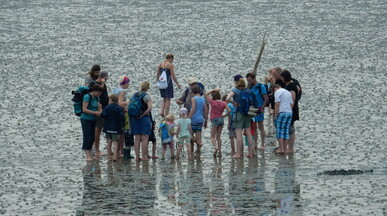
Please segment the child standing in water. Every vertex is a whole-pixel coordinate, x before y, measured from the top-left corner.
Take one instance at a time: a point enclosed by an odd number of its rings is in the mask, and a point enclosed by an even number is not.
[[[215,152],[214,150],[213,156],[215,157],[219,156],[220,157],[222,156],[221,151],[221,134],[224,124],[224,117],[228,116],[229,112],[231,111],[226,102],[219,100],[221,99],[220,90],[221,89],[215,89],[207,92],[205,95],[206,100],[208,101],[211,107],[210,112],[210,119],[212,124],[211,131],[211,141],[214,147]],[[223,113],[226,108],[227,112],[227,113],[223,115]],[[209,96],[211,93],[211,97]]]
[[[174,148],[173,137],[175,134],[174,126],[175,126],[174,122],[175,118],[173,114],[168,114],[163,122],[159,126],[162,143],[163,148],[162,151],[162,159],[165,159],[165,154],[166,150],[168,147],[169,146],[171,153],[171,159],[173,159],[175,158],[174,153]]]
[[[194,95],[192,99],[191,100],[192,105],[191,110],[188,118],[192,119],[191,120],[191,125],[193,133],[193,135],[191,138],[197,145],[196,156],[200,158],[202,143],[202,127],[207,128],[208,109],[205,103],[205,99],[200,95],[201,90],[199,86],[197,85],[196,85],[192,87],[192,92]]]
[[[121,136],[123,132],[124,124],[125,122],[124,109],[118,105],[118,95],[113,94],[109,96],[109,105],[104,108],[100,116],[105,119],[104,124],[103,131],[106,135],[107,142],[107,146],[108,160],[111,161],[111,160],[116,161],[119,153],[118,147],[119,136]],[[113,151],[114,155],[113,159],[111,158],[112,152],[112,144],[113,146]]]
[[[228,131],[231,148],[231,156],[235,155],[236,154],[235,145],[235,141],[236,137],[235,128],[233,124],[233,122],[235,111],[235,106],[231,102],[227,104],[230,110],[231,110],[228,116]],[[222,101],[226,101],[227,95],[225,95],[222,97]]]
[[[179,144],[176,156],[176,159],[179,160],[180,158],[180,154],[182,150],[183,145],[186,144],[188,155],[188,157],[189,161],[192,157],[191,147],[190,143],[191,133],[192,135],[191,121],[188,117],[188,110],[185,108],[181,108],[179,112],[180,118],[177,122],[177,129],[176,133],[179,140]]]

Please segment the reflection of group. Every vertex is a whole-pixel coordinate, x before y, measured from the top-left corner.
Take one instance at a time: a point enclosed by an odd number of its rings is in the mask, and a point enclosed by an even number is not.
[[[184,165],[179,161],[171,163],[132,163],[123,160],[116,163],[108,163],[106,169],[100,167],[100,163],[88,163],[83,170],[84,186],[82,204],[77,210],[77,215],[106,215],[110,214],[123,215],[153,215],[158,214],[209,215],[229,215],[233,214],[242,215],[254,215],[258,212],[262,215],[270,215],[275,212],[279,215],[300,215],[302,211],[302,205],[300,201],[300,186],[296,182],[296,170],[293,157],[278,157],[278,167],[275,173],[274,179],[268,175],[264,152],[260,152],[261,157],[248,160],[247,165],[245,160],[232,160],[227,171],[220,158],[214,158],[213,167],[210,167],[197,158]]]
[[[221,135],[224,124],[224,118],[228,116],[228,128],[231,147],[231,156],[236,159],[244,156],[243,134],[245,134],[248,145],[247,157],[252,158],[256,156],[259,149],[265,149],[264,108],[268,107],[270,115],[274,118],[276,133],[279,143],[276,153],[281,154],[292,153],[295,139],[294,128],[294,122],[299,119],[298,114],[298,101],[300,97],[301,87],[297,80],[293,79],[289,71],[278,68],[271,69],[265,79],[265,83],[258,82],[255,74],[249,72],[245,78],[239,74],[234,76],[234,88],[226,95],[221,96],[219,88],[207,91],[195,76],[188,79],[189,86],[176,101],[182,107],[179,111],[179,119],[175,121],[175,117],[170,111],[171,100],[174,96],[173,81],[180,90],[181,86],[175,74],[172,54],[168,54],[165,60],[159,64],[156,75],[162,101],[159,115],[164,119],[159,126],[163,156],[169,147],[172,159],[180,159],[180,154],[185,144],[187,148],[189,159],[200,157],[203,144],[201,131],[207,127],[208,118],[211,122],[211,141],[214,147],[213,157],[222,157],[222,146]],[[102,70],[98,65],[94,65],[85,79],[85,85],[90,87],[90,92],[83,97],[81,120],[83,135],[83,150],[85,150],[87,162],[106,155],[101,153],[99,147],[101,131],[105,133],[107,141],[107,159],[114,161],[126,154],[128,158],[134,158],[130,154],[130,147],[134,146],[136,160],[146,161],[150,158],[156,159],[156,123],[152,115],[152,100],[148,92],[150,86],[149,82],[142,82],[139,91],[134,92],[129,99],[125,90],[130,86],[130,80],[128,76],[120,76],[117,86],[109,96],[106,85],[108,73]],[[174,149],[174,137],[178,138],[178,147],[176,155]],[[148,144],[151,140],[153,145],[151,157],[148,152]],[[260,132],[261,144],[258,149],[258,128]],[[94,143],[96,155],[92,155],[91,150]],[[165,81],[166,86],[159,85]]]

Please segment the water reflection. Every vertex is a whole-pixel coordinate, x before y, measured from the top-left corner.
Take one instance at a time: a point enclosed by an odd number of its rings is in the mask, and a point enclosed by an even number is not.
[[[275,169],[267,165],[265,153],[261,153],[258,158],[243,160],[235,160],[215,159],[202,161],[198,159],[190,161],[160,161],[140,162],[120,160],[114,163],[101,164],[97,162],[86,165],[83,169],[84,186],[82,204],[77,211],[77,215],[134,215],[139,214],[143,215],[168,214],[173,213],[181,215],[230,215],[234,214],[241,215],[288,215],[301,214],[300,191],[299,186],[296,182],[296,174],[294,158],[292,156],[286,157],[274,157],[277,163],[270,163],[276,165]]]
[[[300,198],[300,185],[296,183],[295,179],[296,175],[295,168],[295,164],[293,155],[290,155],[286,157],[279,157],[278,168],[275,175],[275,182],[276,204],[276,211],[277,215],[293,215],[296,213],[299,215],[302,211],[302,206],[299,202]]]

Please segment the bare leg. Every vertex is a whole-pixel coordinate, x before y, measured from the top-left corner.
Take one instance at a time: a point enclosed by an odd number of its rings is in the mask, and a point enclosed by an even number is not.
[[[141,135],[141,139],[142,151],[142,160],[144,161],[148,161],[147,154],[148,156],[148,143],[149,135]]]
[[[156,155],[156,142],[152,142],[152,157],[153,159],[157,159],[158,157]]]
[[[174,152],[174,148],[173,144],[174,146],[173,141],[171,145],[170,143],[171,158],[172,159],[176,158],[175,157]]]
[[[234,156],[236,154],[235,147],[235,139],[234,138],[230,138],[231,152],[231,156]]]
[[[176,155],[176,159],[179,160],[180,158],[180,154],[182,150],[183,144],[181,144],[183,143],[179,144]]]
[[[113,161],[116,161],[118,157],[119,153],[118,154],[119,146],[119,145],[117,141],[112,141],[113,148],[114,158],[113,156]]]
[[[237,152],[233,157],[233,158],[238,159],[243,155],[243,146],[242,133],[242,129],[240,128],[236,129],[235,128],[236,138]]]
[[[117,157],[123,157],[123,150],[125,138],[124,134],[120,134],[119,136],[118,145],[118,152]]]
[[[257,142],[258,138],[258,127],[256,126],[255,129],[256,127],[255,131],[255,135],[253,139],[254,151],[254,152],[258,150],[258,146]],[[257,125],[259,123],[253,122],[251,123]],[[254,154],[255,156],[255,153]]]
[[[218,151],[218,147],[216,142],[217,128],[217,127],[212,126],[211,129],[211,141],[214,147],[214,153],[213,155],[215,158]]]
[[[164,97],[163,100],[161,102],[160,113],[159,113],[161,117],[166,117],[164,115],[165,103],[166,99]]]
[[[107,148],[106,146],[107,150],[108,161],[111,161],[112,159],[111,154],[112,156],[113,151],[112,153],[112,141],[111,139],[107,139]]]
[[[191,144],[190,143],[186,143],[187,151],[188,155],[188,159],[189,161],[192,157]]]
[[[221,131],[222,133],[223,126],[221,126],[217,128],[216,138],[217,142],[218,152],[219,157],[223,156],[222,155],[221,152],[222,148],[221,135]]]
[[[251,128],[246,128],[245,130],[247,138],[248,138],[248,153],[247,157],[254,157],[253,151],[254,151],[252,135],[251,134]]]
[[[285,153],[284,146],[285,148],[284,143],[284,139],[280,138],[278,138],[279,146],[278,151],[277,149],[277,153],[282,154],[284,154]]]
[[[265,135],[266,137],[264,126],[264,121],[260,121],[262,122],[258,122],[258,127],[260,131],[261,141],[261,145],[260,149],[263,150],[264,150],[265,146]]]
[[[95,156],[100,157],[98,156],[102,156],[101,151],[99,149],[99,145],[100,139],[102,128],[99,128],[95,127],[95,131],[94,144]]]
[[[202,143],[202,135],[201,133],[203,132],[199,131],[195,133],[197,134],[196,135],[197,151],[199,158],[201,153],[201,148],[203,144]]]
[[[170,108],[171,98],[165,98],[165,100],[164,104],[165,102],[164,107],[164,116],[167,116],[169,113]]]
[[[136,158],[137,161],[141,160],[140,155],[140,147],[141,135],[135,135],[135,140],[134,147]]]
[[[288,149],[288,153],[293,153],[294,151],[294,144],[296,137],[294,132],[291,136],[290,134],[290,139],[288,140],[288,144],[289,148]]]
[[[162,159],[165,159],[166,147],[165,145],[162,145]]]
[[[92,156],[91,150],[85,150],[86,160],[87,161],[89,162],[94,160]]]

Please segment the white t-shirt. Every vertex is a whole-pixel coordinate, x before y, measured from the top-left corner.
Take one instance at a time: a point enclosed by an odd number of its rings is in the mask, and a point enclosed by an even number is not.
[[[282,88],[275,91],[274,98],[275,96],[275,102],[279,102],[280,104],[278,113],[286,112],[287,113],[292,113],[291,103],[292,105],[293,103],[292,96],[290,92],[287,90]]]

